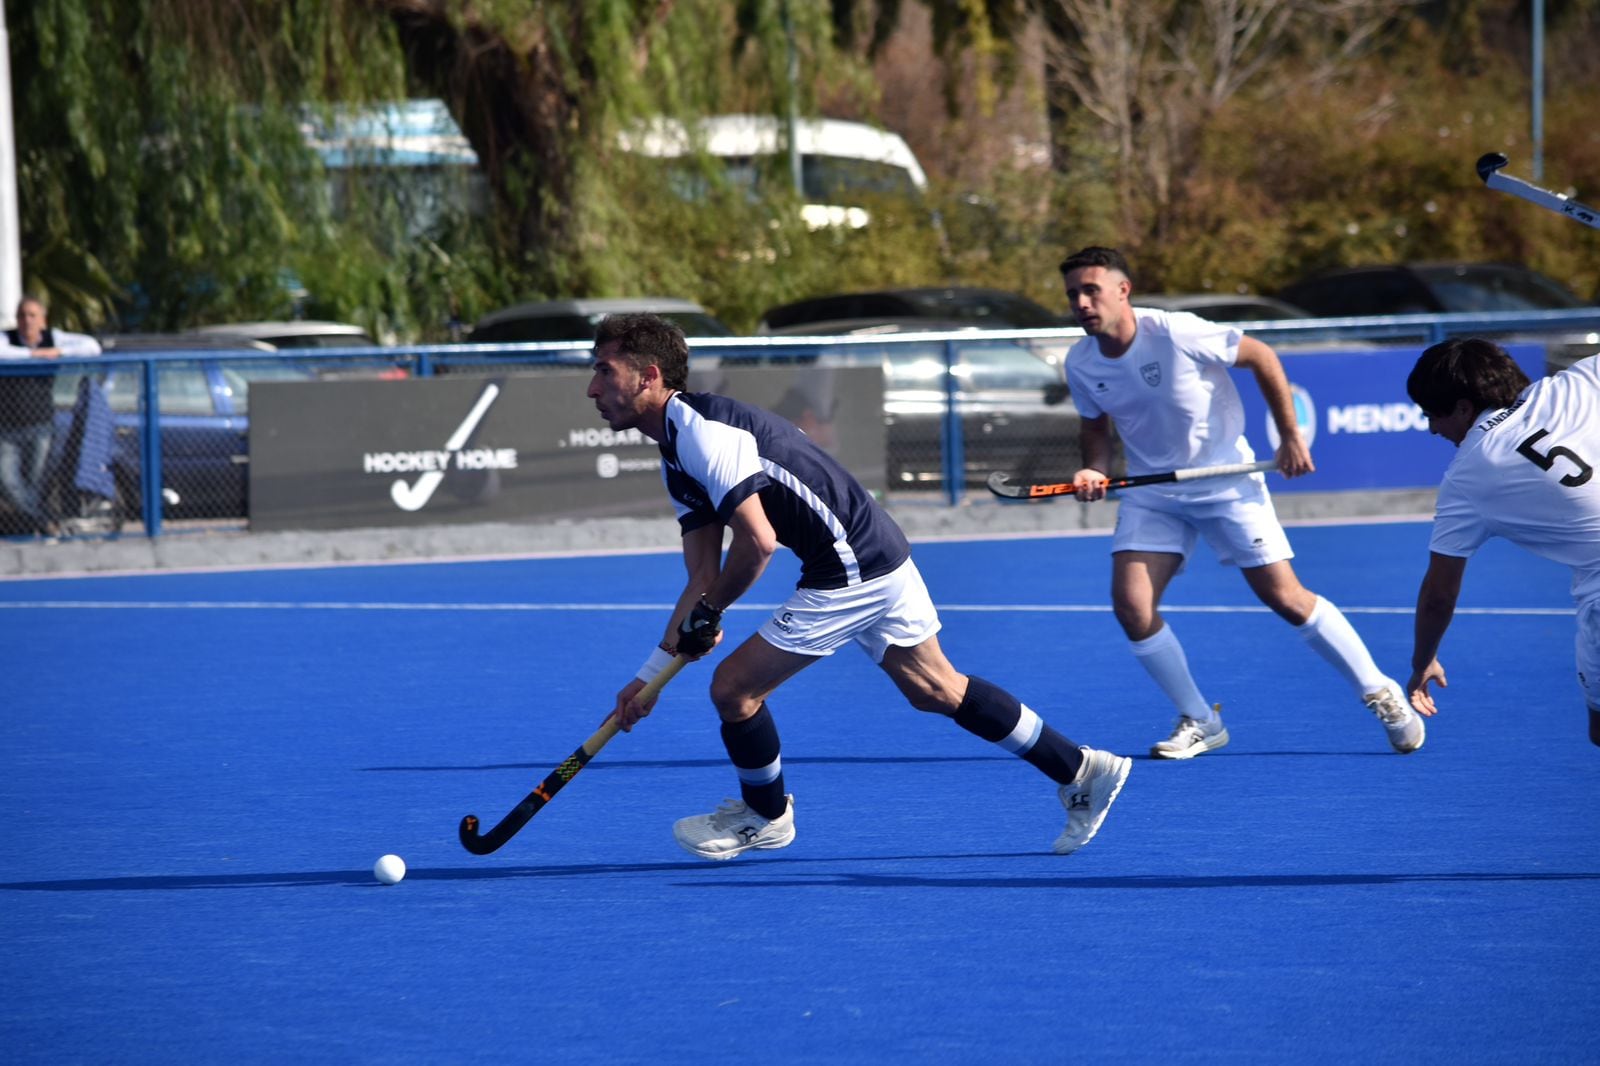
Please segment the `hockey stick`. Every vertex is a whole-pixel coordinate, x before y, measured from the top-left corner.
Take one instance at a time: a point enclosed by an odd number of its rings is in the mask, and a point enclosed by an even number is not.
[[[487,834],[478,833],[479,819],[471,814],[464,816],[459,827],[459,839],[466,849],[476,855],[486,855],[497,850],[526,825],[619,731],[619,721],[613,714],[570,756],[552,771],[514,808],[501,819]],[[655,697],[689,660],[676,655],[635,697],[642,702]]]
[[[1510,161],[1504,154],[1490,153],[1482,156],[1476,163],[1477,172],[1488,188],[1506,192],[1542,207],[1567,216],[1590,227],[1600,229],[1600,212],[1561,194],[1541,188],[1526,181],[1500,172]]]
[[[1239,463],[1181,469],[1168,472],[1113,479],[1105,484],[1106,491],[1112,491],[1140,486],[1267,471],[1276,469],[1276,460],[1263,460],[1252,463]],[[1076,486],[1071,482],[1013,482],[1009,475],[994,471],[989,477],[987,483],[989,490],[997,496],[1007,499],[1045,499],[1076,494]]]

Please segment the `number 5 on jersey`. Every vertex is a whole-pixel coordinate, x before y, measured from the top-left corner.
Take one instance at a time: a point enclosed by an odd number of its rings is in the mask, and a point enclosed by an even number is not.
[[[1578,469],[1576,473],[1568,474],[1560,478],[1560,484],[1570,487],[1578,487],[1587,483],[1593,475],[1593,467],[1570,449],[1561,445],[1552,446],[1542,454],[1533,447],[1550,432],[1542,427],[1522,441],[1516,451],[1546,471],[1551,470],[1558,458],[1564,458],[1575,464]]]

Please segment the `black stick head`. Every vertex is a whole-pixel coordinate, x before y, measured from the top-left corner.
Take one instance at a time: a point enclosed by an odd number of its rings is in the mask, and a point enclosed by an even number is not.
[[[466,850],[475,854],[486,854],[493,850],[493,846],[486,846],[489,842],[487,838],[479,834],[479,819],[474,815],[463,816],[458,828],[458,838]]]
[[[1508,165],[1509,159],[1502,153],[1488,153],[1480,157],[1476,164],[1476,170],[1481,180],[1487,182],[1492,174]]]

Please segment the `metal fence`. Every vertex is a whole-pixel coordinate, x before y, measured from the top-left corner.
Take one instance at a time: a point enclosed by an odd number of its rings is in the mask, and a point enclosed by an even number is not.
[[[173,528],[244,526],[249,516],[247,467],[250,387],[257,382],[471,374],[530,374],[587,364],[588,342],[299,350],[277,354],[238,350],[149,352],[52,361],[0,360],[0,536],[158,534]],[[1077,413],[1061,376],[1065,353],[1082,334],[1077,330],[1027,330],[812,338],[720,337],[693,341],[691,388],[715,390],[718,372],[725,367],[793,363],[815,366],[882,366],[889,494],[956,504],[997,468],[1030,477],[1072,474],[1079,466]],[[1600,349],[1600,313],[1594,311],[1412,316],[1237,324],[1291,358],[1299,350],[1378,343],[1430,344],[1447,336],[1467,334],[1544,343],[1552,372]]]

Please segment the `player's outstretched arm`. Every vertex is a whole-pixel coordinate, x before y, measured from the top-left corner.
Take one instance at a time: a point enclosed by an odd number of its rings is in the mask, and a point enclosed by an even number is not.
[[[1448,687],[1444,670],[1437,658],[1438,649],[1452,620],[1467,562],[1465,558],[1445,555],[1435,552],[1430,554],[1430,563],[1419,588],[1415,618],[1411,676],[1407,685],[1408,695],[1414,709],[1423,716],[1433,716],[1438,710],[1428,685],[1435,682],[1441,687]]]
[[[1278,471],[1288,479],[1314,472],[1315,468],[1309,448],[1300,432],[1294,410],[1292,392],[1280,358],[1269,345],[1245,335],[1240,341],[1235,365],[1252,373],[1279,433],[1280,441],[1276,456]]]

